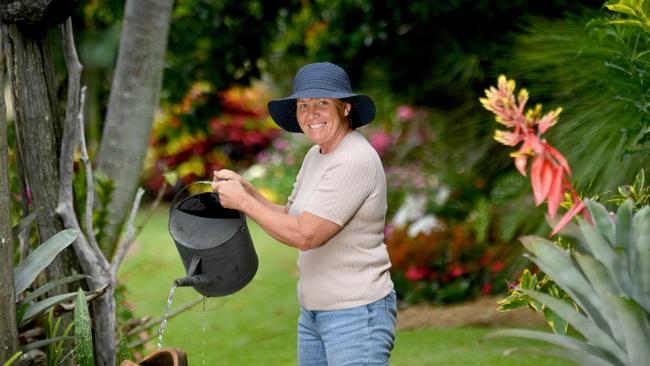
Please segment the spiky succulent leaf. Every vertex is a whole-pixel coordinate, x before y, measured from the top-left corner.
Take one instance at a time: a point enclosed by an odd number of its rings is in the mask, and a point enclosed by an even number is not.
[[[537,291],[521,290],[525,293],[543,303],[554,311],[569,323],[572,327],[586,338],[588,343],[607,352],[621,364],[625,364],[627,360],[627,355],[625,351],[609,332],[598,325],[591,319],[583,315],[570,305],[563,301],[546,294]]]
[[[519,238],[529,252],[533,254],[530,259],[544,272],[552,278],[578,305],[581,309],[585,311],[596,324],[603,329],[610,331],[608,322],[601,313],[601,300],[598,295],[594,291],[589,282],[585,277],[575,261],[571,257],[568,251],[559,247],[550,241],[538,237],[530,236]]]
[[[501,329],[488,334],[483,338],[487,340],[499,337],[518,337],[536,340],[552,344],[563,348],[572,353],[588,354],[593,356],[587,359],[591,362],[595,360],[601,361],[603,365],[610,365],[615,364],[616,360],[612,356],[601,349],[593,346],[581,340],[569,336],[539,331],[520,329]],[[586,365],[593,365],[599,363],[589,363]]]
[[[637,258],[634,254],[636,251],[635,244],[633,239],[634,237],[632,221],[633,216],[634,202],[631,200],[627,199],[618,207],[616,225],[616,242],[617,248],[621,248],[626,252],[628,275],[633,275],[629,272]]]
[[[615,224],[611,216],[604,206],[594,201],[589,200],[585,200],[585,204],[594,223],[598,230],[607,240],[610,244],[614,244],[616,239],[615,228]]]
[[[613,363],[605,361],[597,357],[585,352],[558,348],[536,347],[521,347],[503,351],[507,355],[513,353],[522,353],[535,354],[560,358],[569,360],[578,365],[585,366],[615,366],[620,364],[613,361]]]
[[[633,230],[636,235],[635,242],[636,250],[635,254],[637,258],[636,265],[631,272],[635,279],[635,291],[637,295],[634,297],[639,299],[641,304],[646,310],[650,312],[650,206],[646,206],[635,214],[633,221]]]
[[[619,255],[614,249],[613,245],[609,243],[607,238],[599,231],[597,227],[591,225],[583,220],[579,220],[579,224],[584,237],[592,249],[593,256],[606,266],[611,275],[611,277],[617,285],[621,291],[627,291],[631,289],[630,283],[632,283],[625,265],[623,255]]]
[[[629,365],[641,365],[646,364],[650,358],[650,347],[648,347],[648,340],[650,340],[650,324],[648,318],[648,313],[637,303],[633,299],[613,296],[609,296],[612,303],[617,311],[622,327],[625,341],[625,345],[629,360]]]
[[[597,294],[605,295],[610,294],[618,296],[622,295],[618,287],[612,279],[610,273],[603,264],[591,256],[575,253],[574,257]],[[623,330],[616,310],[611,302],[609,301],[607,296],[602,296],[601,300],[601,312],[607,320],[615,339],[624,340]]]

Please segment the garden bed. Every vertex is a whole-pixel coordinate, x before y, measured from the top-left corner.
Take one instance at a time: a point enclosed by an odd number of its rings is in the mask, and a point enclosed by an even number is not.
[[[428,304],[422,304],[414,305],[401,309],[398,314],[397,325],[397,330],[455,327],[517,327],[544,326],[545,322],[542,316],[526,308],[522,308],[507,312],[500,312],[495,309],[499,306],[496,303],[501,297],[482,297],[475,300],[458,304],[443,306],[436,306]]]

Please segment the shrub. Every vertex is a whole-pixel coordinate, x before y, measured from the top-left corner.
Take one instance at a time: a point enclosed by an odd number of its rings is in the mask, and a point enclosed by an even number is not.
[[[280,132],[276,126],[270,119],[265,108],[266,94],[261,87],[250,88],[234,87],[220,93],[215,93],[202,84],[196,84],[179,105],[172,105],[167,108],[162,119],[157,121],[152,132],[152,139],[144,175],[147,189],[155,192],[163,185],[164,179],[163,174],[169,170],[175,170],[179,178],[178,185],[185,185],[200,179],[211,179],[213,170],[225,168],[236,170],[252,165],[258,153],[265,149]],[[219,115],[211,115],[212,107],[216,102],[222,106]]]

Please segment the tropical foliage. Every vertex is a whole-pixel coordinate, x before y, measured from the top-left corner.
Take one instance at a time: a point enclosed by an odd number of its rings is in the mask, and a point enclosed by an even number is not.
[[[578,217],[579,230],[574,230],[576,242],[572,249],[564,249],[545,239],[537,237],[523,237],[522,242],[531,255],[531,260],[557,283],[575,302],[577,308],[549,294],[532,290],[520,290],[525,294],[554,311],[585,338],[580,339],[560,334],[551,334],[539,331],[521,330],[506,330],[495,332],[492,336],[518,336],[545,341],[560,347],[546,352],[571,360],[581,365],[644,365],[650,356],[650,351],[647,346],[650,341],[650,297],[648,293],[650,268],[650,206],[646,206],[635,213],[633,202],[628,200],[619,206],[615,215],[610,214],[604,206],[592,201],[586,203],[593,220],[593,225]]]

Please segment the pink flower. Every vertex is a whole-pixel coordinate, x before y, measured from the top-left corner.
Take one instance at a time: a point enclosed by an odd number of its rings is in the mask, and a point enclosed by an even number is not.
[[[286,150],[289,146],[289,142],[283,139],[278,139],[273,141],[273,146],[280,151],[282,151]]]
[[[423,279],[426,278],[429,273],[429,272],[428,268],[424,267],[418,267],[410,266],[405,273],[405,278],[410,281],[418,281]]]
[[[384,233],[384,237],[389,237],[394,233],[395,229],[396,228],[392,225],[389,224],[385,226]]]
[[[403,106],[398,107],[397,113],[398,117],[399,120],[404,121],[408,121],[414,118],[415,114],[415,110],[410,107],[405,105],[401,105]]]
[[[379,131],[372,134],[369,139],[370,144],[373,146],[380,156],[383,156],[390,145],[392,140],[390,134],[383,131]]]

